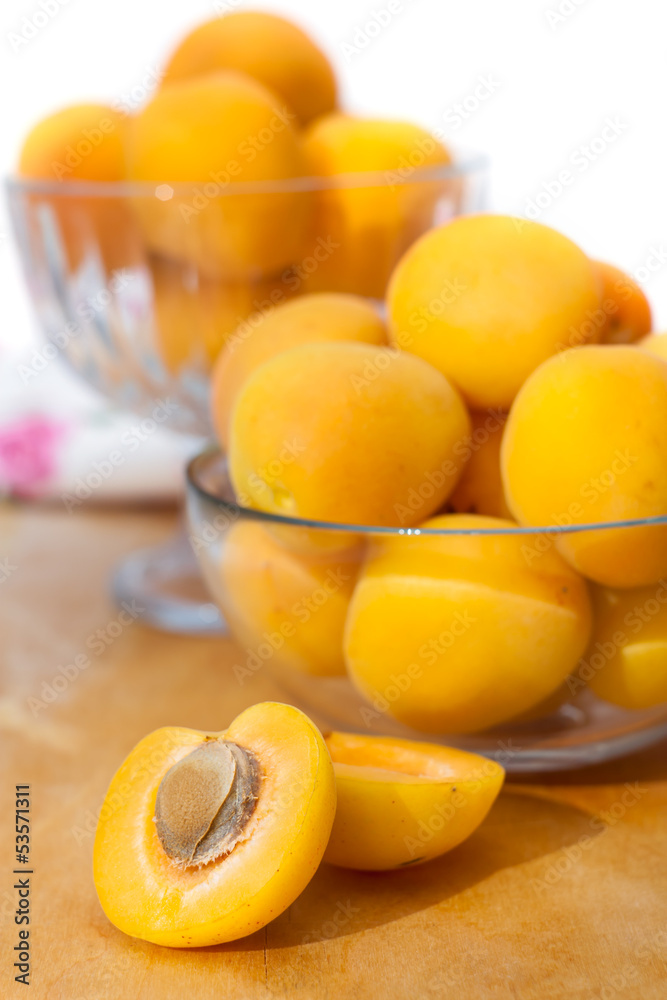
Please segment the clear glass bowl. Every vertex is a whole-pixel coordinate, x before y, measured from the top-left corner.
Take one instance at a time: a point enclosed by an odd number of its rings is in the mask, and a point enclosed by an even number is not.
[[[651,524],[667,524],[667,518],[573,527],[483,529],[452,531],[370,527],[324,523],[272,515],[238,506],[228,477],[225,458],[218,450],[207,450],[189,463],[187,505],[191,542],[212,595],[222,611],[238,644],[238,658],[234,668],[239,685],[259,670],[268,669],[277,678],[289,700],[306,710],[322,727],[428,740],[475,751],[496,759],[512,772],[535,772],[583,766],[618,757],[651,744],[667,736],[667,704],[640,710],[626,709],[599,699],[582,680],[581,664],[588,663],[589,650],[560,688],[513,719],[481,732],[430,732],[408,727],[392,717],[401,698],[402,682],[409,683],[410,666],[407,662],[372,698],[360,693],[344,673],[343,630],[350,593],[369,548],[380,539],[392,538],[392,544],[418,546],[434,535],[505,535],[552,539],[571,531],[605,532],[614,529],[630,532]],[[392,643],[391,621],[385,623]],[[493,697],[500,690],[493,679]],[[466,612],[465,598],[459,610]]]
[[[484,209],[487,167],[484,157],[460,154],[453,165],[380,173],[372,173],[254,183],[94,183],[9,179],[7,189],[11,217],[29,291],[44,335],[52,344],[52,357],[61,356],[75,372],[120,407],[145,417],[169,400],[168,429],[207,437],[211,434],[208,405],[211,364],[228,335],[249,330],[257,317],[293,297],[311,291],[343,291],[381,300],[393,267],[408,247],[425,231],[458,215]],[[223,622],[203,592],[197,592],[196,565],[182,539],[170,546],[135,554],[120,567],[113,586],[118,600],[137,598],[147,607],[146,621],[174,631],[207,632],[219,630]]]

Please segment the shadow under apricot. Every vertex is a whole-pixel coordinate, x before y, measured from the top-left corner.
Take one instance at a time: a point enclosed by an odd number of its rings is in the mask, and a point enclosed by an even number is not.
[[[583,835],[594,836],[595,832],[590,823],[593,814],[573,806],[552,801],[529,789],[504,790],[484,823],[474,835],[453,851],[426,864],[385,872],[362,872],[322,865],[302,894],[288,910],[269,925],[267,929],[238,942],[213,947],[205,951],[247,951],[280,949],[344,937],[398,920],[460,895],[499,871],[527,863],[576,843]]]

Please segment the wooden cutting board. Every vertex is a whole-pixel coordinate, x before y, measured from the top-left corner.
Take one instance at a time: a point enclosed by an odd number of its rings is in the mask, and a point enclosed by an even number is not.
[[[108,923],[98,904],[90,873],[95,816],[113,772],[134,744],[151,729],[170,724],[218,730],[247,705],[281,694],[264,670],[239,685],[231,670],[238,654],[231,640],[176,637],[155,632],[137,622],[118,630],[107,587],[110,568],[124,552],[164,539],[176,524],[165,512],[115,513],[83,509],[71,515],[57,509],[6,507],[0,511],[0,585],[0,933],[0,996],[55,1000],[259,1000],[283,996],[299,1000],[511,1000],[622,1000],[664,1000],[667,995],[667,749],[665,745],[615,764],[551,777],[538,784],[509,783],[484,826],[465,844],[436,863],[390,874],[362,874],[322,867],[301,897],[267,929],[239,943],[186,952],[164,949],[125,937]],[[17,943],[13,808],[17,783],[30,783],[32,808],[31,987],[14,982],[13,947]],[[91,662],[46,704],[62,667],[83,651]]]

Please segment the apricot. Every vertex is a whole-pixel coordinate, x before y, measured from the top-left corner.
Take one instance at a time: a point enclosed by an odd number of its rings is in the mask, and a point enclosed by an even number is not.
[[[472,429],[470,440],[462,447],[462,455],[468,459],[461,478],[449,501],[451,508],[458,513],[474,513],[508,519],[511,515],[505,499],[500,468],[500,453],[503,430],[508,415],[500,411],[482,411],[471,413]]]
[[[428,743],[334,732],[325,736],[325,742],[332,758],[337,788],[337,806],[335,819],[324,861],[338,866],[367,870],[382,870],[423,863],[453,849],[470,836],[485,819],[503,784],[505,771],[498,763],[472,753]]]
[[[313,242],[324,239],[334,246],[330,252],[314,254],[320,265],[305,278],[305,286],[309,291],[336,290],[382,299],[392,270],[404,251],[432,224],[436,203],[447,192],[450,181],[421,178],[417,170],[451,163],[450,153],[426,131],[409,123],[366,119],[335,113],[316,121],[305,134],[305,150],[311,173],[326,179],[324,190],[317,191]],[[340,175],[375,174],[375,178],[340,178]]]
[[[235,940],[262,927],[288,907],[305,887],[321,861],[335,813],[336,791],[331,760],[321,735],[305,715],[291,706],[267,702],[247,709],[223,732],[210,733],[177,727],[162,728],[147,736],[134,748],[113,778],[100,813],[94,847],[94,881],[102,907],[112,924],[130,936],[172,947],[197,947]]]
[[[533,526],[582,525],[667,516],[667,463],[664,456],[667,439],[667,367],[654,356],[630,346],[590,346],[568,351],[544,363],[526,382],[515,402],[506,427],[500,456],[507,503],[520,523]],[[609,587],[637,587],[657,582],[667,571],[667,524],[613,529],[600,528],[550,536],[569,563],[588,578]]]
[[[302,344],[325,341],[351,340],[378,345],[386,344],[386,328],[376,308],[369,302],[361,297],[339,293],[316,293],[299,297],[255,318],[251,329],[239,331],[239,336],[232,338],[220,355],[214,370],[211,389],[213,420],[220,441],[227,446],[232,409],[240,389],[252,372],[266,361],[285,350]]]
[[[21,150],[18,168],[19,174],[27,179],[49,182],[55,187],[62,186],[62,193],[47,191],[29,194],[29,199],[35,212],[41,211],[40,206],[46,205],[55,219],[70,270],[76,270],[86,257],[101,257],[108,271],[141,263],[141,235],[129,207],[121,198],[108,194],[83,195],[69,191],[71,184],[86,182],[112,183],[123,180],[125,173],[125,136],[126,122],[123,116],[108,106],[99,104],[81,104],[62,109],[39,122],[28,135]]]
[[[650,304],[642,289],[634,279],[614,266],[603,262],[593,261],[602,285],[602,308],[607,317],[602,336],[602,342],[609,344],[627,344],[636,342],[652,330],[652,316]]]
[[[508,409],[524,381],[541,362],[570,344],[584,343],[601,335],[592,318],[600,312],[599,289],[596,271],[586,255],[569,239],[547,226],[500,215],[480,215],[459,218],[424,235],[403,257],[392,276],[388,296],[390,342],[429,361],[457,386],[472,409]]]
[[[336,105],[336,81],[333,69],[325,54],[316,46],[312,39],[292,22],[268,13],[238,11],[200,25],[184,38],[170,59],[164,75],[164,83],[168,84],[224,69],[241,71],[256,79],[283,99],[303,124],[334,109]]]
[[[639,348],[662,360],[667,362],[667,334],[652,333],[638,341],[637,345]]]
[[[111,108],[100,104],[83,104],[65,108],[40,121],[27,136],[20,154],[19,173],[28,178],[58,181],[89,181],[112,182],[124,178],[124,117]]]
[[[371,702],[381,698],[394,718],[419,730],[434,733],[462,733],[482,730],[517,716],[548,697],[566,678],[587,646],[591,627],[590,603],[585,583],[554,550],[548,551],[531,567],[526,563],[521,535],[499,533],[514,527],[511,521],[473,515],[439,515],[423,524],[420,529],[450,530],[453,534],[390,537],[374,546],[361,572],[350,603],[344,643],[348,672],[355,685]],[[481,529],[495,533],[479,535],[463,534]]]
[[[256,318],[261,318],[265,309],[274,307],[274,303],[287,301],[289,292],[284,284],[276,280],[264,279],[230,282],[209,277],[190,264],[152,256],[149,262],[153,286],[156,343],[158,354],[168,371],[175,374],[185,369],[209,372],[226,341],[239,329],[251,331]]]
[[[244,519],[235,524],[225,533],[220,558],[219,576],[209,581],[236,639],[245,646],[245,659],[237,671],[240,681],[268,659],[281,668],[317,676],[345,675],[342,645],[346,614],[360,559],[359,552],[329,554],[325,552],[305,556],[285,548],[261,522]]]
[[[590,646],[579,673],[597,695],[605,700],[629,709],[645,709],[667,702],[667,578],[655,586],[627,590],[593,587],[594,627]]]
[[[231,479],[237,494],[246,496],[248,505],[273,513],[340,523],[372,525],[413,524],[441,506],[455,487],[464,463],[455,453],[455,446],[470,433],[469,419],[462,401],[443,376],[418,358],[382,347],[341,342],[310,344],[290,349],[265,362],[246,380],[237,399],[231,420],[229,462]]]
[[[166,256],[189,261],[211,276],[234,280],[277,274],[302,256],[311,196],[286,189],[259,191],[253,182],[280,182],[304,173],[304,161],[300,141],[288,117],[277,108],[278,98],[256,81],[232,70],[177,83],[162,89],[132,121],[127,140],[128,173],[130,180],[156,183],[155,194],[139,195],[133,200],[151,249]]]

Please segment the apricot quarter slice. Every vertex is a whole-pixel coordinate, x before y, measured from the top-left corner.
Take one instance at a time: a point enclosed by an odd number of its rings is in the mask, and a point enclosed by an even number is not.
[[[127,935],[170,947],[196,947],[231,941],[256,931],[285,910],[303,890],[320,863],[333,823],[336,795],[332,764],[323,739],[312,722],[296,708],[278,703],[262,703],[245,710],[224,732],[210,733],[176,727],[162,728],[144,738],[130,754],[113,779],[100,814],[94,848],[94,879],[101,905],[110,921]]]
[[[338,795],[336,817],[324,860],[334,865],[367,870],[381,870],[422,863],[453,849],[470,836],[486,817],[503,784],[504,770],[498,763],[475,754],[433,744],[398,739],[333,732],[324,737],[334,763]]]

